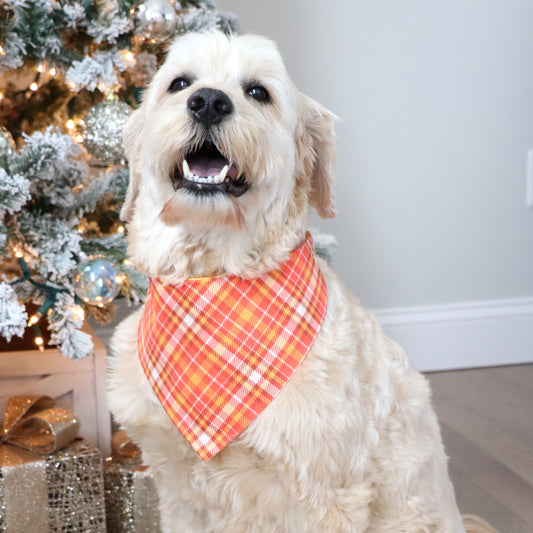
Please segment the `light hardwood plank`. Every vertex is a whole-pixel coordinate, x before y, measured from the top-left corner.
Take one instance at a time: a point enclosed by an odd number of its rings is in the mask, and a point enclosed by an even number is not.
[[[532,527],[515,516],[510,510],[495,499],[490,496],[474,483],[465,475],[450,465],[449,469],[450,477],[455,488],[456,498],[461,513],[466,514],[474,514],[482,517],[487,521],[501,533],[532,533]]]
[[[434,391],[433,400],[440,422],[446,424],[458,432],[478,447],[528,482],[533,480],[533,447],[522,443],[511,434],[503,431],[490,420],[490,416],[481,416],[479,412],[453,395]]]
[[[431,376],[431,383],[435,392],[454,396],[477,412],[479,416],[490,417],[491,422],[503,431],[510,434],[527,446],[533,445],[533,417],[532,412],[533,398],[518,391],[517,387],[507,387],[502,377],[502,383],[497,383],[481,370],[473,371],[469,370],[450,373],[436,373]],[[443,374],[454,374],[448,376]]]
[[[533,486],[474,445],[453,429],[446,424],[441,424],[443,439],[451,460],[451,464],[457,470],[464,473],[471,481],[485,492],[493,499],[499,502],[508,509],[514,515],[527,524],[533,525]]]

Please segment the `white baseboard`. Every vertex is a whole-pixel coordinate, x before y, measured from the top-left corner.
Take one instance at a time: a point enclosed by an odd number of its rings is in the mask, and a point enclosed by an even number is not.
[[[527,363],[533,363],[533,298],[476,302],[427,307],[383,309],[374,311],[386,333],[404,347],[413,366],[421,371],[431,371]]]

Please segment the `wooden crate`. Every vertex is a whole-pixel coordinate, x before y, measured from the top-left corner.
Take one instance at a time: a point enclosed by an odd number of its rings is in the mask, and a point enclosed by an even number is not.
[[[76,361],[67,359],[55,348],[46,349],[42,352],[34,349],[0,352],[0,422],[3,416],[9,396],[28,394],[48,395],[54,399],[58,407],[65,407],[75,412],[81,423],[80,435],[93,445],[99,448],[105,456],[110,454],[111,423],[105,395],[106,379],[106,350],[98,338],[89,326],[85,325],[83,330],[92,336],[94,344],[93,353],[82,360]]]

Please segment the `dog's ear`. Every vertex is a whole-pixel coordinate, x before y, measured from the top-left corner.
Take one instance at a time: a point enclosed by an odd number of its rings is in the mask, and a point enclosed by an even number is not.
[[[142,172],[140,151],[140,141],[142,137],[143,119],[142,108],[139,108],[130,115],[124,126],[123,133],[123,139],[124,151],[129,164],[129,183],[125,199],[120,214],[120,218],[125,221],[130,221],[133,213],[135,201],[139,191],[139,185]]]
[[[333,169],[336,156],[334,122],[338,117],[324,107],[305,95],[300,95],[299,108],[299,123],[296,130],[297,172],[302,172],[310,178],[311,184],[309,196],[310,204],[314,206],[319,215],[323,218],[331,218],[335,216],[336,212],[334,204],[334,180]]]

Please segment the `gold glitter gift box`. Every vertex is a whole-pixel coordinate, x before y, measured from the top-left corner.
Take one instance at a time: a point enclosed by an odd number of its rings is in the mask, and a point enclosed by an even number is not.
[[[80,423],[71,411],[53,407],[53,401],[47,396],[17,396],[9,400],[0,434],[0,533],[42,533],[53,532],[106,533],[102,459],[100,451],[76,436]]]
[[[118,431],[113,435],[112,446],[113,456],[105,459],[103,464],[106,507],[106,516],[108,533],[159,533],[161,529],[158,504],[157,488],[147,466],[141,464],[141,452],[131,441],[123,431]]]

